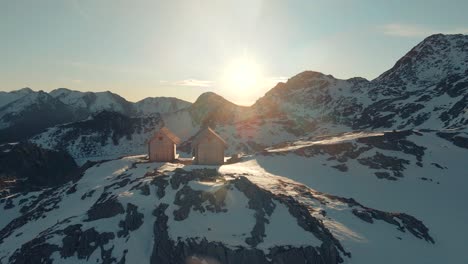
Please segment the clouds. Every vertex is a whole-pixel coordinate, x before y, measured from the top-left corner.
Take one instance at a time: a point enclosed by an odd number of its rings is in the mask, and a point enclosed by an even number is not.
[[[468,34],[468,27],[463,28],[463,27],[442,30],[438,29],[431,28],[424,25],[414,24],[389,23],[384,25],[379,28],[385,35],[401,37],[425,37],[430,35],[439,33],[448,34]]]
[[[164,81],[160,81],[160,83],[173,85],[177,86],[194,87],[212,87],[214,83],[214,81],[207,80],[191,79],[183,79],[185,80],[181,80],[172,82]]]

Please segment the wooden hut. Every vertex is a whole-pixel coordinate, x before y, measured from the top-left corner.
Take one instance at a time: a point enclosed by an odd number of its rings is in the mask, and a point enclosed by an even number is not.
[[[150,161],[165,162],[169,162],[173,161],[177,158],[176,149],[176,145],[180,143],[180,139],[175,135],[167,128],[163,127],[157,132],[153,136],[148,143],[148,153]]]
[[[205,165],[219,165],[224,164],[224,152],[227,147],[227,143],[215,132],[211,128],[207,127],[198,132],[194,138],[192,142],[192,153],[195,155],[194,164]]]

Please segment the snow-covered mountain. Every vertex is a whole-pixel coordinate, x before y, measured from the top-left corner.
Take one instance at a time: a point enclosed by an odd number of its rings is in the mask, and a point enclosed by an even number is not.
[[[5,142],[12,142],[22,140],[41,132],[50,127],[83,120],[102,111],[115,112],[131,117],[156,116],[161,113],[166,113],[180,110],[190,106],[190,103],[179,99],[162,97],[147,98],[141,101],[134,103],[128,101],[116,94],[109,92],[85,92],[75,91],[64,88],[59,88],[48,93],[41,91],[34,91],[29,88],[24,88],[17,91],[0,93],[0,143]]]
[[[250,153],[261,150],[270,145],[303,137],[356,130],[409,129],[465,129],[468,124],[468,49],[468,35],[439,35],[428,37],[397,62],[394,67],[372,81],[357,77],[345,80],[338,79],[318,72],[306,71],[292,77],[286,83],[279,83],[261,98],[251,107],[238,106],[212,92],[204,93],[191,105],[182,104],[182,109],[162,114],[163,123],[185,141],[181,146],[182,151],[189,152],[191,139],[202,126],[210,125],[229,143],[228,154],[239,152]],[[142,109],[147,109],[146,104],[147,99],[136,104]],[[49,134],[38,135],[44,142],[52,140],[46,138]],[[136,153],[142,148],[138,146],[132,153]],[[136,110],[141,114],[149,112],[144,110]],[[74,145],[79,143],[69,142]]]
[[[52,97],[56,98],[73,109],[80,114],[87,116],[90,114],[96,113],[103,110],[116,112],[124,114],[129,115],[133,114],[132,104],[123,98],[116,94],[112,93],[108,91],[104,92],[85,92],[75,91],[64,88],[59,88],[54,90],[49,93]]]
[[[355,200],[321,192],[284,177],[269,173],[252,157],[240,163],[220,167],[186,166],[175,164],[148,163],[143,157],[135,156],[99,163],[88,169],[80,180],[66,184],[60,187],[39,192],[12,195],[0,200],[2,215],[8,215],[0,220],[0,262],[5,263],[24,263],[31,259],[40,259],[44,262],[76,263],[82,261],[101,263],[322,263],[370,263],[390,257],[395,260],[431,260],[435,249],[444,249],[433,236],[438,236],[424,222],[407,213],[388,212],[368,207]],[[294,175],[294,170],[290,170],[288,176]]]
[[[468,195],[465,190],[468,179],[465,168],[465,159],[468,149],[468,133],[461,131],[398,131],[350,132],[291,141],[272,146],[252,156],[246,156],[238,163],[220,166],[201,166],[148,162],[144,156],[135,156],[95,163],[85,171],[81,178],[58,187],[30,193],[9,193],[0,200],[0,211],[4,217],[0,221],[0,262],[5,263],[23,263],[28,259],[41,259],[55,263],[73,263],[84,261],[103,263],[182,263],[197,258],[212,263],[404,263],[462,263],[467,260],[464,250],[468,211],[464,209]]]
[[[180,99],[169,97],[149,97],[135,103],[130,102],[118,95],[109,91],[103,92],[85,92],[75,91],[64,88],[60,88],[50,92],[51,95],[78,111],[84,112],[87,115],[96,113],[104,110],[109,111],[116,112],[130,116],[134,116],[153,115],[163,113],[174,112],[187,107],[192,104]]]
[[[161,103],[160,107],[171,111],[155,114],[152,110],[153,98],[134,104],[133,116],[121,111],[118,104],[97,103],[111,108],[93,113],[84,120],[56,125],[29,140],[46,149],[37,151],[61,159],[54,150],[66,150],[82,165],[81,175],[63,184],[28,192],[2,187],[15,185],[2,172],[2,167],[14,162],[0,163],[0,264],[41,262],[46,263],[218,263],[305,263],[316,264],[359,263],[465,263],[468,214],[466,209],[468,176],[466,166],[468,147],[468,35],[435,35],[427,38],[397,62],[395,66],[374,80],[355,78],[342,80],[318,72],[306,71],[278,84],[250,107],[237,106],[215,93],[203,93],[194,104]],[[181,155],[189,153],[192,136],[206,124],[215,129],[228,143],[227,155],[237,152],[248,152],[237,163],[220,166],[203,166],[148,162],[145,155],[129,156],[146,153],[146,141],[160,127],[167,126],[184,141],[177,149]],[[0,111],[9,114],[33,104],[43,112],[51,111],[46,105],[74,113],[72,105],[91,111],[98,108],[78,93],[62,89],[62,97],[23,89],[24,96],[9,95]],[[28,152],[16,151],[10,160],[21,160]],[[43,160],[40,155],[26,158],[34,170],[34,160]],[[114,96],[104,95],[92,102],[103,102]],[[14,121],[24,114],[10,114]]]
[[[9,93],[10,98],[17,96],[17,99],[0,107],[0,142],[14,142],[28,137],[40,132],[44,129],[55,125],[77,120],[72,109],[57,99],[42,91],[36,92],[21,90],[21,91]]]
[[[0,91],[0,107],[2,107],[24,96],[34,92],[33,90],[27,87],[15,91],[9,92]]]
[[[177,98],[169,97],[149,97],[135,103],[134,106],[136,115],[140,116],[149,115],[153,115],[159,113],[168,113],[175,112],[182,109],[189,107],[191,103]]]
[[[85,120],[56,126],[48,129],[44,132],[30,139],[30,141],[46,149],[56,149],[65,150],[81,163],[87,160],[110,158],[131,154],[138,154],[146,152],[147,148],[147,141],[150,137],[153,134],[164,125],[159,114],[140,117],[131,117],[115,112],[102,111]]]
[[[428,37],[409,52],[396,63],[394,67],[387,71],[377,78],[371,81],[360,78],[353,78],[346,80],[339,80],[330,75],[307,71],[294,76],[285,83],[280,83],[262,98],[258,100],[254,106],[262,116],[268,117],[283,114],[302,125],[312,125],[319,123],[321,128],[325,124],[343,125],[355,129],[369,128],[374,129],[381,128],[396,129],[423,128],[438,129],[462,127],[468,125],[468,114],[466,109],[468,102],[468,35],[443,35],[439,34]]]

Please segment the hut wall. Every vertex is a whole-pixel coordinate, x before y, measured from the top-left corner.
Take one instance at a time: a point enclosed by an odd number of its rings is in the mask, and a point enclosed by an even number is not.
[[[150,161],[154,161],[165,162],[173,161],[175,158],[176,151],[176,147],[174,143],[166,137],[162,135],[162,140],[160,140],[160,136],[158,136],[153,138],[150,142],[149,147],[149,157]]]
[[[197,147],[196,152],[196,163],[203,165],[220,165],[224,163],[224,147],[223,143],[218,140],[215,140],[211,138],[207,138],[202,140],[201,140]]]

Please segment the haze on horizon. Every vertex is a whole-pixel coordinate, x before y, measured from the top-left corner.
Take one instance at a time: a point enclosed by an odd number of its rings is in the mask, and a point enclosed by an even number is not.
[[[0,1],[0,92],[29,87],[35,90],[49,91],[61,87],[83,91],[112,91],[131,101],[136,101],[146,97],[172,96],[193,102],[202,92],[213,91],[238,104],[249,105],[277,83],[305,70],[319,71],[343,79],[358,76],[372,79],[393,66],[395,62],[421,40],[434,33],[468,33],[468,18],[464,11],[468,9],[468,1],[382,1],[365,0],[359,1],[281,1],[277,0],[205,1],[110,1],[73,0],[67,1],[43,0]]]

